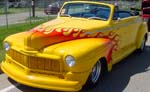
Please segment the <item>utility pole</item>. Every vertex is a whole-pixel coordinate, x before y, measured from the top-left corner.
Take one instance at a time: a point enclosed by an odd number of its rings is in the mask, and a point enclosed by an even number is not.
[[[32,0],[32,17],[35,17],[35,0]]]

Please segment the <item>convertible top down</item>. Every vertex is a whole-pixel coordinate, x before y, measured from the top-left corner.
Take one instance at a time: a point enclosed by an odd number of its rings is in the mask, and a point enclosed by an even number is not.
[[[19,33],[9,36],[5,39],[3,43],[6,54],[5,58],[2,63],[1,67],[4,73],[14,80],[22,84],[34,87],[46,89],[66,91],[76,91],[81,90],[83,86],[88,87],[92,87],[98,83],[101,79],[105,71],[111,71],[113,65],[120,61],[131,53],[136,50],[143,51],[145,46],[145,43],[147,39],[147,26],[141,17],[137,15],[133,15],[127,11],[119,11],[115,5],[106,3],[87,1],[71,1],[65,3],[60,10],[56,19],[49,21],[38,26],[30,30],[25,32]]]

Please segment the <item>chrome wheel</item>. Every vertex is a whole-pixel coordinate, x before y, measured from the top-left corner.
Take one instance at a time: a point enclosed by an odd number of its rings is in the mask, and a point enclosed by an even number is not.
[[[145,44],[146,40],[144,36],[140,49],[142,51],[143,51],[145,47]]]
[[[99,60],[94,66],[92,69],[91,74],[91,81],[95,84],[98,80],[100,76],[101,72],[101,62]]]
[[[105,61],[106,60],[102,58],[98,60],[91,70],[90,75],[89,75],[85,85],[84,84],[84,88],[88,88],[86,89],[91,88],[92,88],[100,81],[102,81],[105,71],[107,71],[107,66],[104,65],[108,63]]]

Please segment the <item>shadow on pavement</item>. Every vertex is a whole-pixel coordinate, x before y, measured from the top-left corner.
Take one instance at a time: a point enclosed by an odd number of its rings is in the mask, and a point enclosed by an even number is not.
[[[82,92],[122,92],[127,86],[129,82],[131,77],[134,75],[138,74],[139,73],[146,72],[148,68],[149,66],[150,68],[150,46],[146,46],[146,50],[142,53],[134,53],[130,55],[126,58],[124,59],[119,63],[114,66],[113,67],[112,71],[107,75],[105,76],[104,80],[100,82],[96,87],[95,85],[95,88],[89,90],[79,91]],[[59,92],[57,91],[44,90],[30,87],[29,87],[21,85],[16,87],[23,92]],[[13,84],[15,83],[11,80],[9,81]]]

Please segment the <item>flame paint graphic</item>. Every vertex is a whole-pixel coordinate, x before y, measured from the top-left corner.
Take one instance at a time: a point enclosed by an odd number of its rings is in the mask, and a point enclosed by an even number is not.
[[[39,34],[43,33],[41,34],[46,35],[50,37],[51,36],[56,36],[60,37],[59,36],[61,37],[68,38],[68,40],[76,39],[87,38],[106,38],[111,40],[113,45],[113,50],[117,51],[116,50],[118,49],[119,35],[118,35],[114,32],[112,32],[112,31],[107,34],[105,34],[101,32],[92,32],[86,31],[82,29],[78,28],[54,28],[49,30],[43,29],[44,30],[39,29],[33,30],[31,31],[38,32]],[[62,39],[61,39],[62,41],[64,40]]]
[[[105,38],[111,40],[111,45],[112,45],[107,57],[109,63],[110,62],[112,58],[111,58],[113,51],[115,51],[119,48],[118,44],[119,40],[119,35],[118,35],[114,32],[110,31],[109,33],[96,32],[92,31],[93,32],[88,31],[78,28],[60,28],[42,29],[38,28],[40,29],[33,29],[32,32],[34,32],[34,36],[31,36],[35,38],[31,40],[33,41],[29,43],[32,43],[34,45],[36,43],[38,43],[44,46],[49,46],[49,45],[61,42],[77,39],[88,38]],[[42,46],[40,47],[36,47],[38,48],[42,48]],[[31,45],[31,47],[35,47],[33,46]]]

